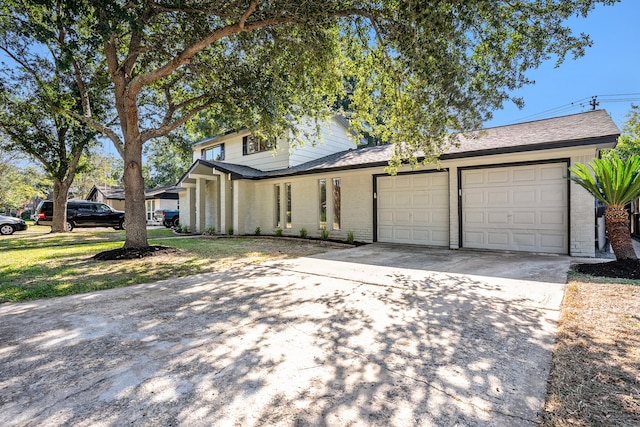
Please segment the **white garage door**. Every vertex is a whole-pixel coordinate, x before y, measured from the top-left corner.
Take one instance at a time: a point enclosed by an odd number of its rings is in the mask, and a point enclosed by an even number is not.
[[[462,247],[473,248],[568,254],[568,206],[567,167],[566,162],[534,165],[466,170],[461,171],[462,205]]]
[[[392,177],[378,177],[377,182],[377,241],[382,242],[418,244],[449,247],[449,197],[448,172],[440,172],[400,175]]]

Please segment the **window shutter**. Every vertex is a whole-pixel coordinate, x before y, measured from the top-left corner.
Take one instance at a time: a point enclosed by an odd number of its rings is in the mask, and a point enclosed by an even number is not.
[[[247,154],[247,150],[248,136],[244,136],[243,139],[243,155],[245,155]]]

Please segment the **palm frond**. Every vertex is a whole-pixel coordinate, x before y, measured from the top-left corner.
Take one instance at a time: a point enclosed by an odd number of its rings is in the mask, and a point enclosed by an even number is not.
[[[595,159],[588,165],[591,171],[583,164],[578,163],[568,169],[573,173],[572,180],[584,188],[596,198],[606,204],[617,204],[624,205],[640,197],[640,156],[631,156],[625,160],[622,160],[618,157],[614,155],[604,159]]]

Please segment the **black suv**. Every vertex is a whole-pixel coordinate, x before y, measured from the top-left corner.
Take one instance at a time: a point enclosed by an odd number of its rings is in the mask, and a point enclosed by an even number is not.
[[[74,200],[67,201],[67,221],[65,225],[66,231],[71,231],[76,227],[112,227],[115,229],[124,229],[124,212],[114,210],[106,204],[97,202]],[[53,213],[53,201],[49,200],[40,201],[34,216],[34,221],[36,225],[51,225]]]

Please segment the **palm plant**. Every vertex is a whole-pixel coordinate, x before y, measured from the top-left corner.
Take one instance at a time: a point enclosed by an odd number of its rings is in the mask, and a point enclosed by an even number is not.
[[[579,163],[568,169],[575,175],[570,178],[584,188],[595,197],[606,205],[605,215],[606,227],[612,248],[617,260],[630,259],[637,259],[630,233],[627,213],[625,209],[625,205],[640,197],[640,156],[631,156],[623,161],[616,154],[605,159],[594,159],[589,165],[593,173],[589,171],[585,165]]]

